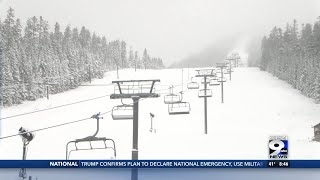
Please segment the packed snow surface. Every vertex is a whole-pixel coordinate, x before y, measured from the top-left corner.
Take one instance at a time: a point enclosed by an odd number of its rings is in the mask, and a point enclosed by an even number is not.
[[[146,70],[138,70],[126,69],[120,71],[120,79],[126,80],[135,79],[161,79],[157,86],[157,92],[162,96],[158,98],[141,99],[139,106],[139,159],[268,159],[268,141],[270,136],[279,135],[286,135],[289,139],[289,159],[320,159],[320,143],[309,141],[313,135],[312,126],[320,122],[320,105],[315,104],[313,100],[306,97],[286,83],[271,75],[256,68],[237,68],[232,75],[232,81],[224,82],[224,104],[221,103],[221,86],[210,86],[214,95],[208,99],[208,134],[204,134],[204,99],[198,97],[198,90],[187,90],[188,79],[195,75],[194,69],[184,69],[182,75],[182,69]],[[33,130],[68,122],[89,117],[99,112],[106,112],[111,110],[113,106],[122,104],[120,100],[114,100],[107,96],[103,98],[32,114],[1,120],[1,137],[16,134],[21,126]],[[34,140],[29,144],[27,159],[65,159],[66,142],[95,134],[96,120],[92,119],[80,122],[37,132]],[[60,94],[50,95],[50,99],[43,98],[32,102],[25,102],[20,105],[3,108],[0,113],[3,118],[14,115],[48,108],[114,93],[114,86],[91,86],[89,87],[80,87]],[[116,159],[131,159],[132,141],[132,120],[112,120],[110,113],[106,113],[101,121],[98,137],[105,137],[114,139],[116,143],[117,155]],[[183,81],[183,100],[191,104],[191,113],[187,115],[168,115],[168,108],[162,97],[169,92],[168,85],[180,85]],[[0,159],[22,159],[22,137],[16,136],[0,140]],[[71,159],[112,159],[112,150],[96,150],[90,151],[75,152],[71,154]],[[91,84],[110,84],[112,80],[117,80],[115,72],[107,72],[103,79],[94,80]],[[154,114],[154,127],[157,133],[150,133],[150,112]],[[173,91],[177,93],[182,90],[182,86],[177,86]],[[124,103],[132,103],[132,99],[125,99]],[[100,147],[99,143],[91,144]],[[80,145],[88,147],[88,143]],[[201,82],[199,78],[193,79]]]

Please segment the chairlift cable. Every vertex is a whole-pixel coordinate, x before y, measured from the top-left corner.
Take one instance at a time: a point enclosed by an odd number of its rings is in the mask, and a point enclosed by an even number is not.
[[[42,128],[34,130],[28,131],[31,132],[36,132],[50,129],[58,127],[67,125],[76,123],[84,121],[91,119],[92,119],[91,117],[89,118],[85,118],[77,120],[64,123],[55,125]],[[0,140],[9,138],[21,135],[23,133],[20,133],[11,135],[8,136],[0,137]],[[107,114],[112,112],[112,110],[110,110],[100,114],[101,115]],[[142,98],[138,100],[140,102],[149,98]],[[18,115],[17,115],[14,117],[21,116],[22,116],[22,114]],[[39,111],[31,112],[32,113],[39,112],[40,110]],[[132,106],[135,103],[131,103]],[[10,117],[6,117],[7,120]],[[184,92],[188,91],[190,90],[187,90]],[[54,107],[52,108],[56,108],[58,107]],[[43,110],[42,110],[40,111],[45,111]],[[80,103],[79,101],[78,103]],[[64,106],[66,106],[65,104]],[[26,114],[25,112],[24,114]],[[12,118],[11,116],[10,118]],[[3,117],[2,119],[4,119]],[[30,115],[30,112],[29,113]]]

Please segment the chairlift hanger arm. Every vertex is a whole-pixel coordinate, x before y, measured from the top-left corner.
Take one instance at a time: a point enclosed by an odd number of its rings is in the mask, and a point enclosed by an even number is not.
[[[151,94],[155,83],[155,81],[153,81],[151,87],[150,92]]]
[[[122,94],[122,91],[120,86],[120,82],[116,82],[117,86],[118,84],[119,93]]]

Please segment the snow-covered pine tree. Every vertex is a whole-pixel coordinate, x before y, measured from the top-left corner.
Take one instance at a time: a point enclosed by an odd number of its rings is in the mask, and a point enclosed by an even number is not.
[[[20,78],[19,64],[18,55],[19,55],[18,51],[18,47],[17,43],[19,43],[18,39],[20,35],[18,34],[20,29],[16,29],[17,27],[14,19],[15,15],[14,14],[14,10],[11,8],[9,8],[7,16],[4,22],[3,29],[3,33],[5,40],[4,40],[6,44],[5,44],[4,69],[4,80],[5,84],[4,89],[4,104],[7,101],[8,105],[15,104],[20,104],[23,100],[20,94],[19,89],[21,79]]]
[[[120,46],[121,50],[121,66],[122,68],[126,68],[129,67],[127,60],[127,56],[126,43],[125,41],[121,41],[121,48]]]
[[[145,69],[149,68],[147,67],[149,63],[149,56],[146,48],[145,48],[143,53],[142,62],[143,60],[144,69]]]
[[[142,68],[140,61],[140,59],[138,55],[138,51],[135,51],[134,60],[134,68],[136,69],[140,68],[138,69]]]
[[[129,54],[128,59],[128,67],[133,68],[134,68],[134,56],[132,46],[130,46]]]

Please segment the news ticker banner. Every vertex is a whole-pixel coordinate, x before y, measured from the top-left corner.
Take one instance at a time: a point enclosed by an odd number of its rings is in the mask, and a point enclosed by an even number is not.
[[[320,160],[0,160],[0,168],[320,168]]]

